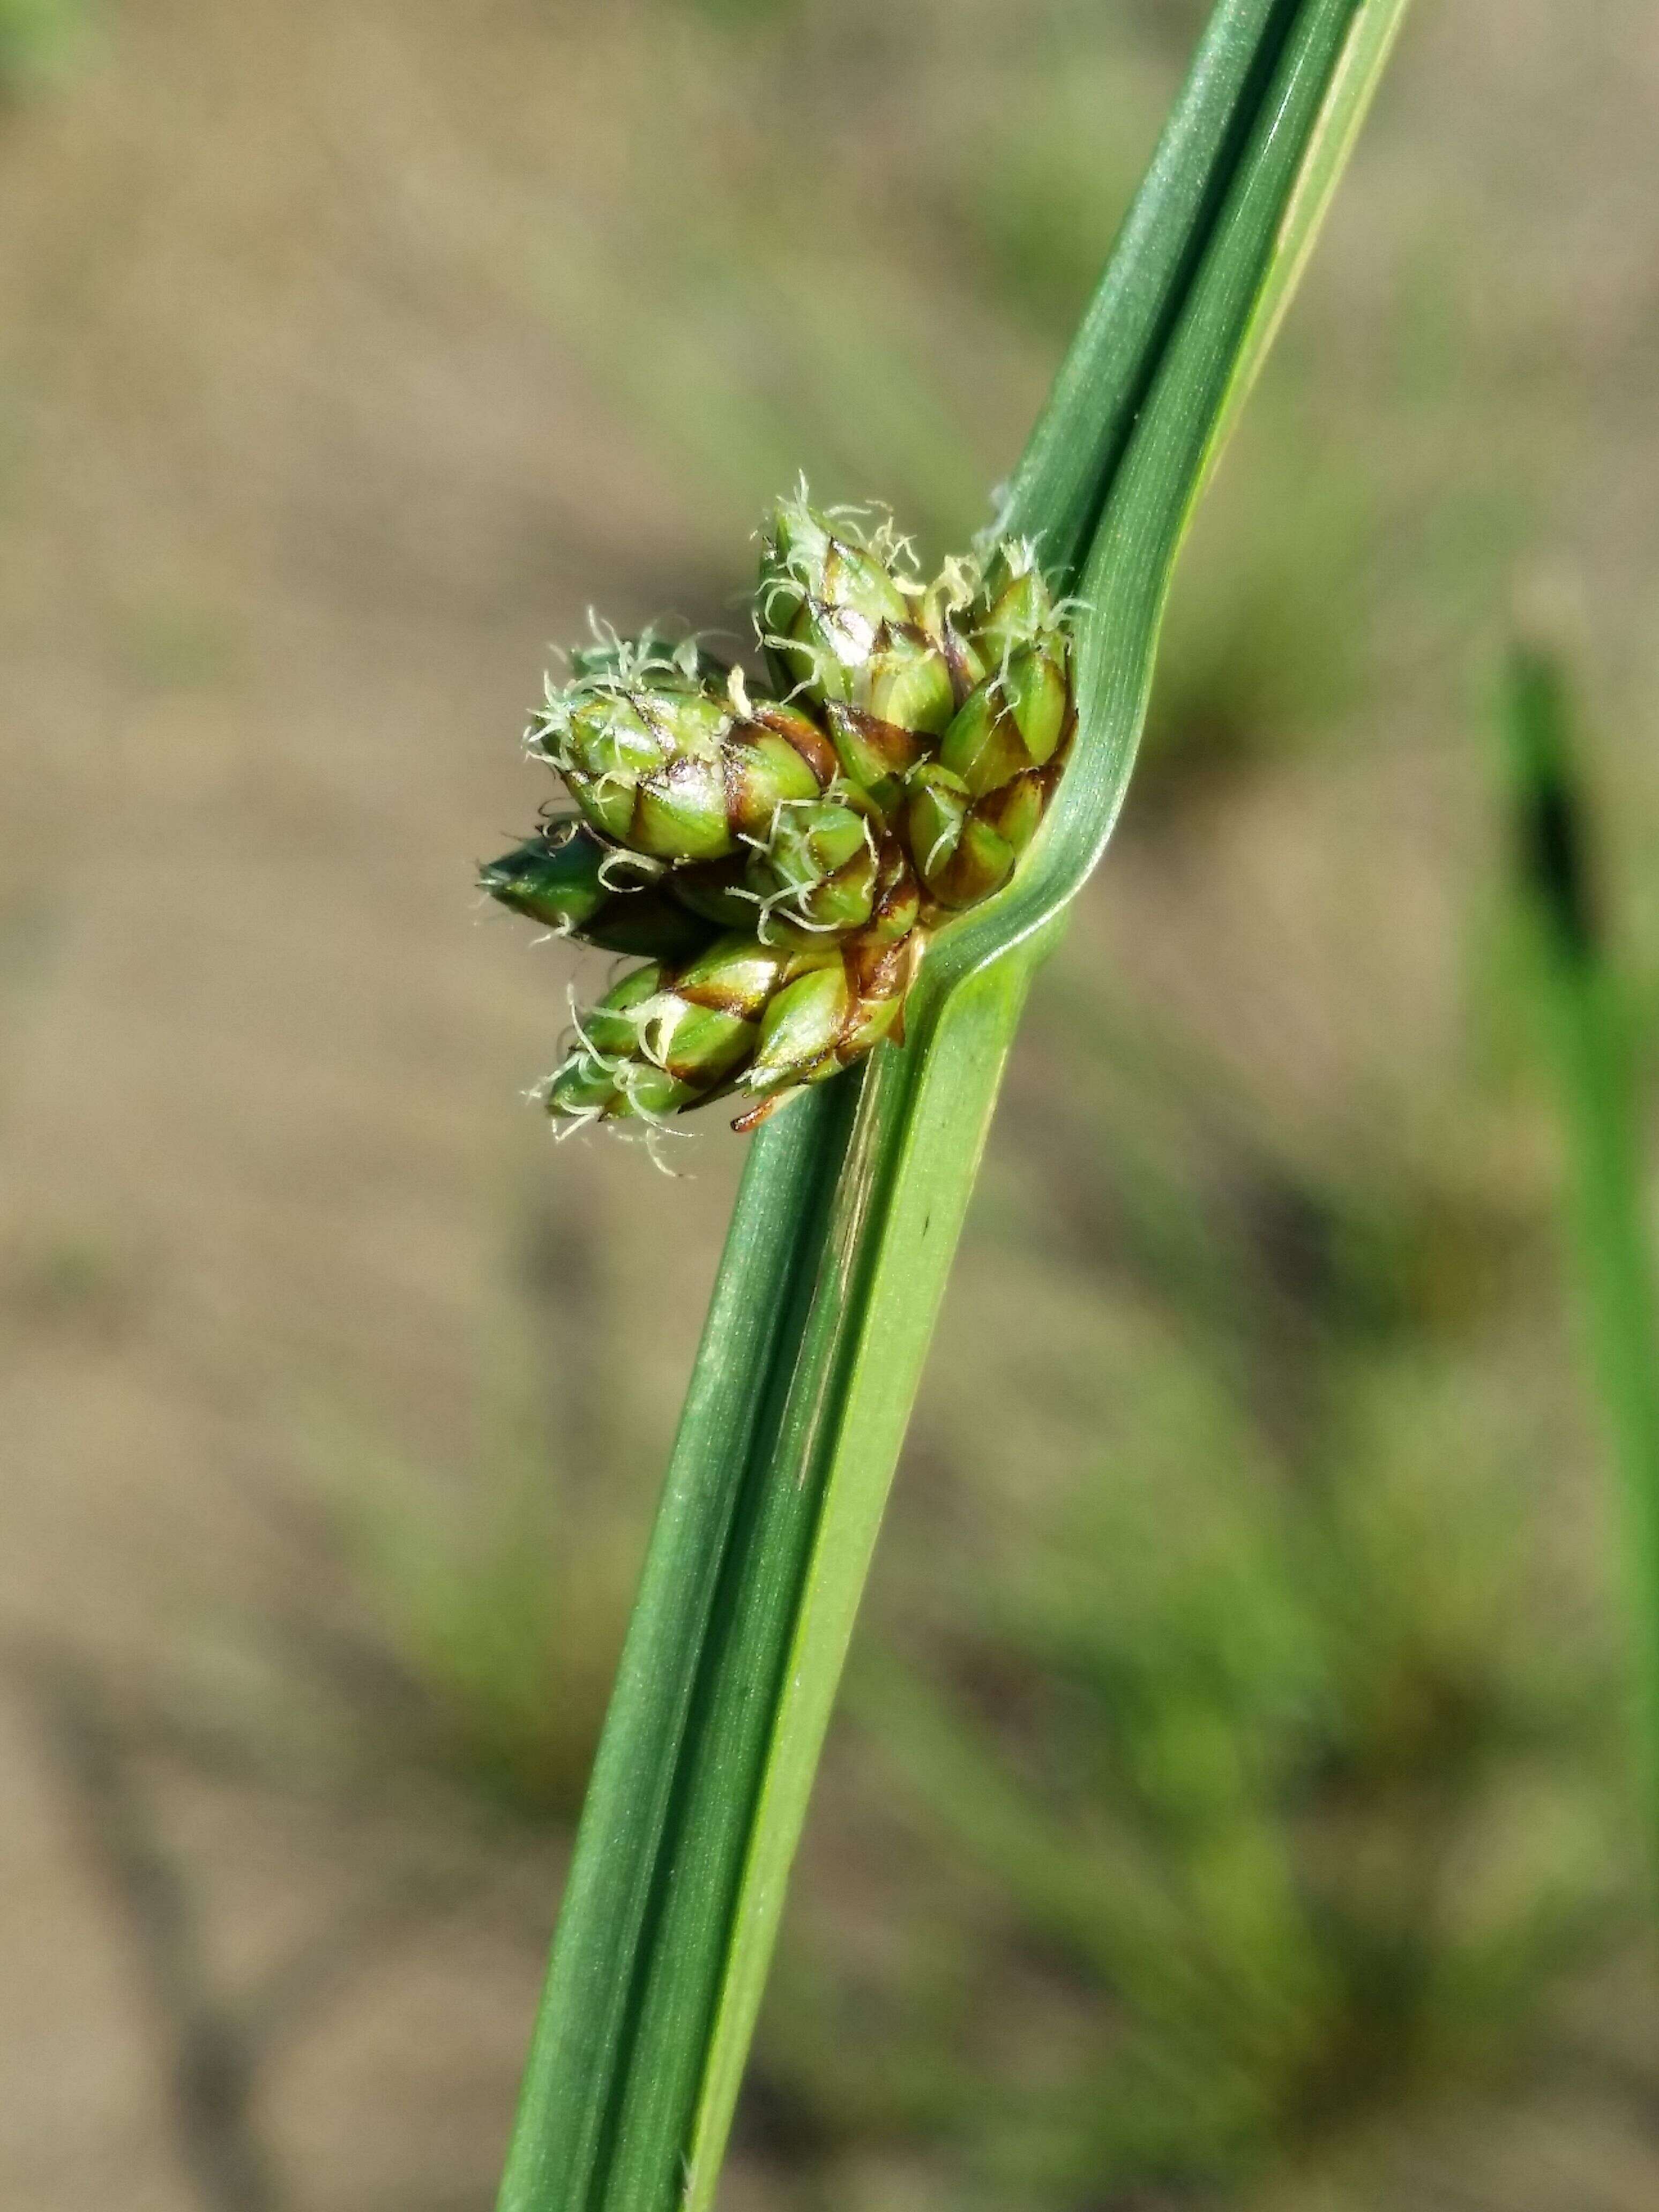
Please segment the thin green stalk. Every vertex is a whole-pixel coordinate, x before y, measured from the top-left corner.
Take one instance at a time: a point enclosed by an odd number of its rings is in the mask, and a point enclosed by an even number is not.
[[[1537,969],[1547,1014],[1568,1154],[1570,1212],[1591,1361],[1622,1489],[1641,1770],[1645,1811],[1659,1843],[1659,1297],[1645,1221],[1644,1177],[1626,1011],[1593,894],[1586,824],[1561,672],[1547,654],[1517,647],[1506,667],[1501,712],[1516,798],[1518,872],[1535,925]]]
[[[1281,258],[1301,254],[1328,190],[1306,191],[1343,149],[1405,0],[1221,0],[1095,300],[1009,493],[1008,526],[1038,536],[1052,574],[1079,586],[1079,744],[1043,834],[1011,890],[936,941],[907,1012],[909,1040],[763,1129],[749,1162],[580,1835],[501,2197],[503,2212],[651,2212],[710,2203],[794,1850],[888,1488],[1016,1024],[1033,973],[1109,836],[1131,768],[1170,568],[1237,377],[1260,348]]]
[[[757,1138],[734,1211],[587,1793],[562,1907],[549,1979],[527,2062],[501,2193],[502,2206],[544,2209],[605,2201],[593,2194],[614,2121],[611,2086],[624,2075],[632,2043],[635,1962],[648,1953],[657,1876],[675,1810],[679,1757],[748,1463],[775,1414],[769,1377],[785,1372],[817,1273],[835,1176],[855,1097],[854,1085],[830,1085],[810,1092]]]

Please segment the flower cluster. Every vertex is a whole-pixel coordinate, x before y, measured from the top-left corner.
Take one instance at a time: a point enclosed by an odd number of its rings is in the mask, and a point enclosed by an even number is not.
[[[556,769],[577,809],[481,872],[483,887],[502,903],[580,941],[644,960],[577,1018],[568,1054],[543,1088],[548,1112],[567,1125],[630,1118],[653,1123],[720,1097],[749,1102],[734,1126],[748,1129],[801,1087],[833,1075],[893,1034],[930,933],[1003,887],[1040,822],[1065,760],[1074,720],[1065,628],[1027,543],[1006,540],[984,556],[951,561],[931,583],[912,570],[904,541],[842,510],[826,515],[799,497],[779,502],[764,532],[754,619],[769,677],[765,687],[686,641],[652,631],[634,641],[605,634],[572,655],[568,680],[548,693],[527,736],[531,750]]]

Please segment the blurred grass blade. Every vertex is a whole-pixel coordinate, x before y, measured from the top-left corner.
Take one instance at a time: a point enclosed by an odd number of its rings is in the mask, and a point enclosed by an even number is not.
[[[1571,1217],[1590,1352],[1623,1487],[1644,1808],[1659,1844],[1659,1302],[1644,1221],[1644,1185],[1626,1012],[1596,908],[1584,803],[1576,766],[1565,684],[1556,662],[1536,649],[1516,648],[1504,672],[1501,717],[1512,781],[1517,875],[1536,926],[1537,971],[1548,1017],[1567,1147]]]
[[[1171,565],[1242,365],[1261,347],[1281,256],[1303,253],[1371,82],[1405,0],[1221,0],[1096,297],[1008,494],[1008,526],[1041,537],[1046,563],[1064,584],[1080,579],[1079,746],[1039,843],[1009,891],[937,940],[907,1013],[909,1042],[781,1115],[757,1140],[744,1177],[580,1833],[501,2197],[503,2212],[644,2212],[710,2204],[815,1766],[887,1492],[1011,1042],[1033,971],[1109,835],[1133,762]]]

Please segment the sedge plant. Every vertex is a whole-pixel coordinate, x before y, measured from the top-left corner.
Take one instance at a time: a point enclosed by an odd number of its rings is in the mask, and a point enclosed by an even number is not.
[[[1580,1279],[1587,1344],[1623,1497],[1632,1626],[1632,1671],[1638,1705],[1638,1757],[1650,1838],[1659,1834],[1659,1304],[1647,1226],[1624,981],[1608,945],[1595,891],[1587,806],[1574,744],[1566,684],[1556,659],[1537,647],[1516,646],[1504,670],[1499,710],[1511,784],[1516,883],[1531,924],[1533,963],[1561,1103],[1570,1221]]]
[[[757,610],[771,684],[706,665],[695,644],[599,638],[533,726],[534,743],[562,775],[583,817],[485,871],[498,896],[645,962],[586,1017],[545,1097],[561,1121],[656,1121],[726,1095],[757,1124],[586,1798],[501,2190],[501,2212],[648,2212],[711,2204],[797,1842],[890,1480],[1006,1060],[1031,978],[1110,836],[1136,751],[1170,572],[1192,509],[1285,309],[1404,12],[1404,0],[1219,0],[1097,288],[982,546],[932,578],[903,569],[899,543],[785,504],[773,520]]]

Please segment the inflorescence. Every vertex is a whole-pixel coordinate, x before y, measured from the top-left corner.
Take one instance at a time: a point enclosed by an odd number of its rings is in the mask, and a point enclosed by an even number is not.
[[[602,1120],[654,1125],[719,1097],[747,1102],[733,1126],[748,1130],[804,1086],[834,1075],[899,1030],[904,1000],[933,932],[1005,885],[1042,819],[1066,759],[1075,720],[1065,623],[1027,542],[1010,538],[922,579],[890,523],[809,507],[803,492],[778,503],[764,532],[753,617],[769,678],[764,687],[700,646],[654,629],[629,641],[598,626],[530,724],[528,749],[556,769],[575,807],[480,872],[483,887],[501,903],[580,942],[642,959],[575,1021],[567,1054],[538,1094],[567,1130]]]

